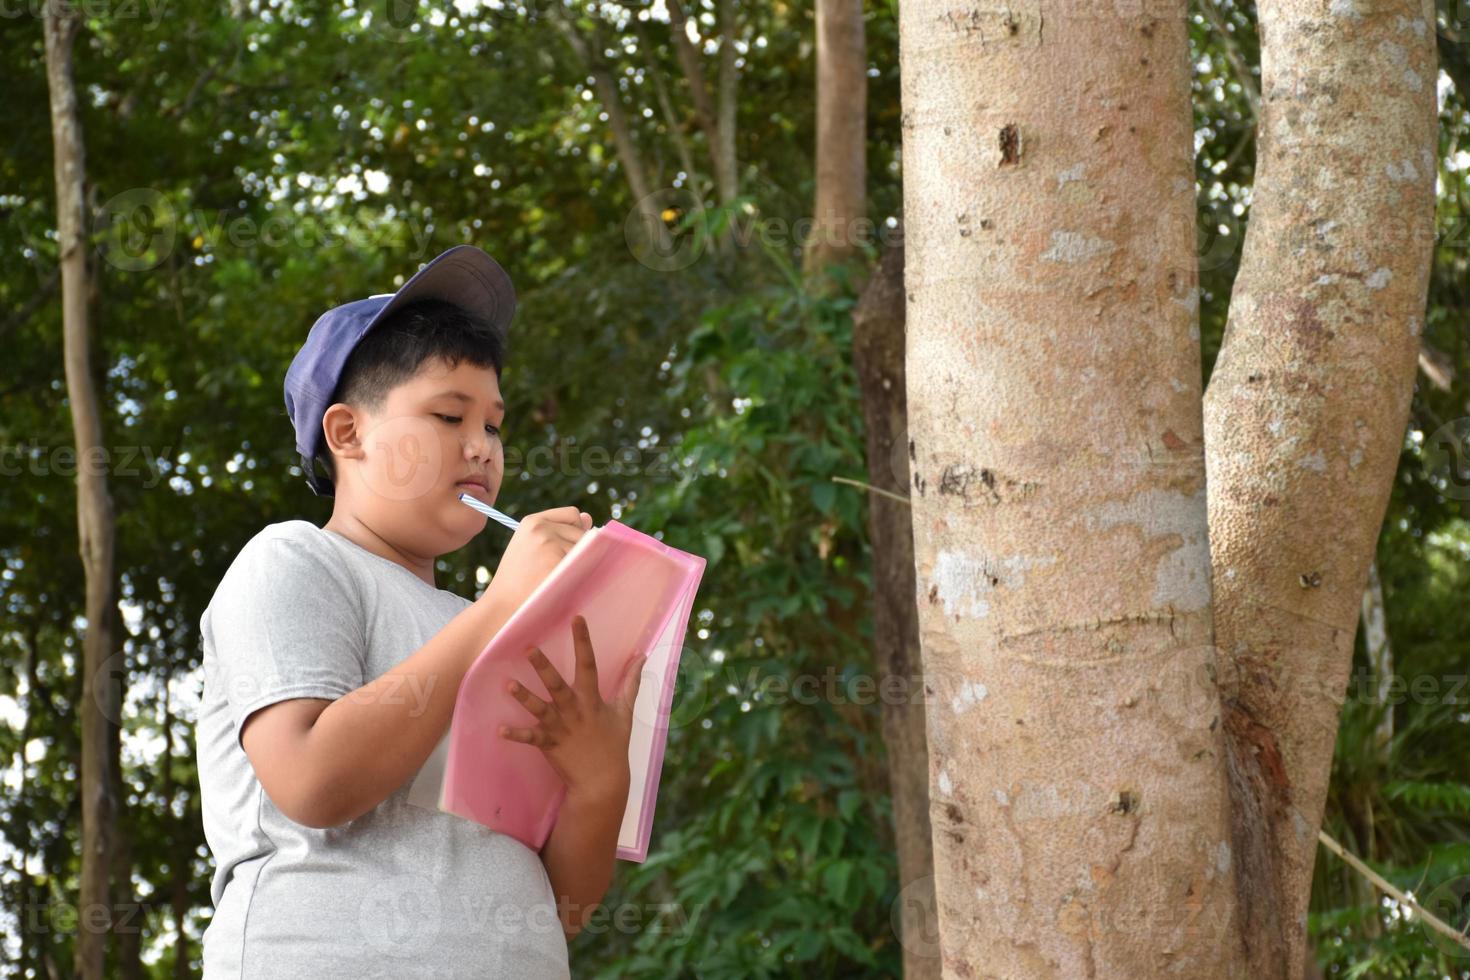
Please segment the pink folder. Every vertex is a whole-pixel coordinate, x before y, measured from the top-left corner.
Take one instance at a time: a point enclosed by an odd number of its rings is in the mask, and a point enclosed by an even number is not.
[[[483,650],[462,680],[449,730],[413,781],[408,802],[471,819],[539,851],[549,836],[565,794],[565,786],[537,747],[503,738],[498,726],[533,727],[537,720],[505,688],[512,677],[545,701],[548,691],[527,658],[531,647],[539,647],[565,680],[572,680],[575,662],[570,619],[579,614],[586,618],[596,659],[599,691],[605,700],[613,699],[627,664],[637,654],[646,652],[629,749],[631,783],[615,856],[641,863],[647,856],[679,660],[694,597],[706,563],[703,558],[672,547],[613,520],[586,533]]]

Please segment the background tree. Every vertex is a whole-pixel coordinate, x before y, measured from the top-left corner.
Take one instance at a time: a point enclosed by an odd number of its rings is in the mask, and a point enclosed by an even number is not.
[[[75,971],[80,977],[98,980],[103,976],[104,938],[111,921],[110,864],[115,815],[115,729],[107,720],[118,704],[115,682],[103,672],[112,649],[114,523],[105,470],[99,462],[106,453],[98,404],[98,386],[92,370],[88,307],[92,292],[88,263],[85,204],[86,160],[73,67],[73,48],[80,24],[79,13],[64,0],[47,0],[43,9],[45,57],[53,143],[64,366],[78,469],[76,481],[77,540],[85,577],[81,700],[77,707],[81,717],[81,877]]]

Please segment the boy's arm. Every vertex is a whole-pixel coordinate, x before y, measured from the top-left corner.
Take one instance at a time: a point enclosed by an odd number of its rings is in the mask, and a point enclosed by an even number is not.
[[[488,591],[459,613],[420,649],[391,670],[337,700],[287,699],[254,712],[243,722],[240,741],[265,791],[280,811],[298,823],[320,829],[345,823],[373,809],[420,769],[447,730],[461,680],[489,638],[499,631],[512,613]]]
[[[574,795],[569,791],[541,853],[552,887],[564,932],[569,940],[577,934],[610,885],[613,873],[618,836],[628,797],[626,785],[621,792],[584,797]]]

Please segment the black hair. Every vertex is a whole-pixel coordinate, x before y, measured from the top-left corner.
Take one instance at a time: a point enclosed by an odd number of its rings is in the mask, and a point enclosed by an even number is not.
[[[416,376],[424,364],[431,359],[443,359],[451,369],[464,362],[493,369],[499,381],[507,349],[504,333],[486,320],[457,305],[442,300],[418,300],[392,313],[362,338],[347,359],[329,404],[346,403],[374,412],[381,411],[391,390]],[[336,480],[335,463],[325,441],[316,457],[334,485]]]

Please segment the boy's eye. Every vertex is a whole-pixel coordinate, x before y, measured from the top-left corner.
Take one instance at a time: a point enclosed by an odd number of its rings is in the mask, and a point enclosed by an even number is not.
[[[449,424],[458,424],[462,419],[458,417],[441,414],[437,416]],[[500,436],[500,431],[499,427],[488,423],[484,428],[493,436]]]

